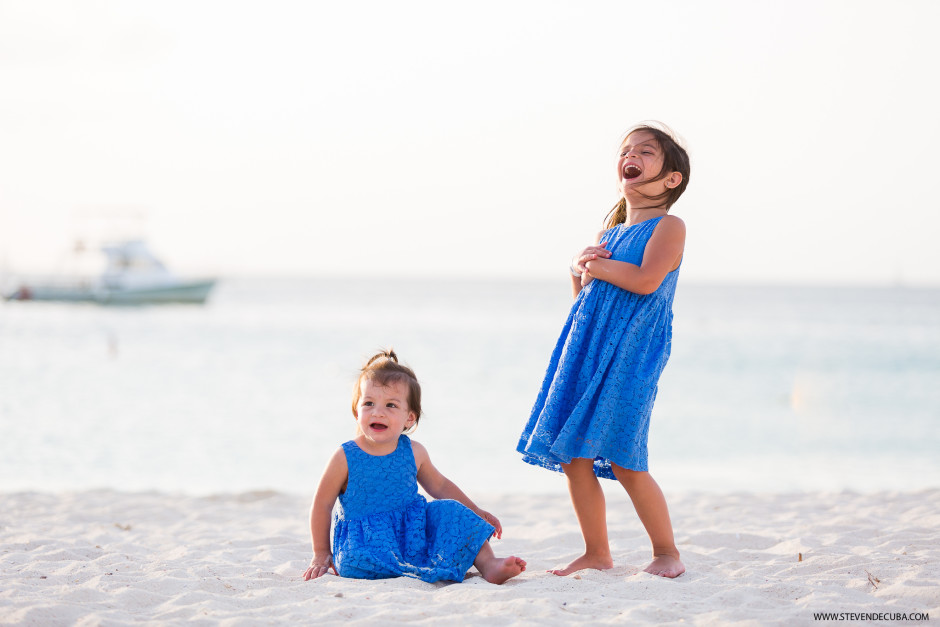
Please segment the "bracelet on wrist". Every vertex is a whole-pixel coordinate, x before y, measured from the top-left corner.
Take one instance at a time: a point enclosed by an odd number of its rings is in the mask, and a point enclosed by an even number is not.
[[[576,272],[573,265],[569,265],[569,270],[572,276],[576,278],[580,278],[583,274],[581,273]]]

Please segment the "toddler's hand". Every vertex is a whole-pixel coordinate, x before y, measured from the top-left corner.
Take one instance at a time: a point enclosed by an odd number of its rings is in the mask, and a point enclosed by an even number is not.
[[[487,511],[481,510],[479,513],[480,517],[490,524],[494,526],[493,536],[500,540],[502,532],[501,524],[497,518],[493,515]]]
[[[307,570],[304,572],[303,577],[304,581],[307,581],[328,574],[331,569],[336,576],[338,574],[332,561],[332,554],[328,554],[324,556],[315,556]]]

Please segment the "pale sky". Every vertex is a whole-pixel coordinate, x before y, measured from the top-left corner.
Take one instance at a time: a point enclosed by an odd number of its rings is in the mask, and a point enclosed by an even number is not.
[[[682,135],[693,158],[689,189],[672,210],[689,226],[683,277],[696,281],[940,285],[940,201],[936,198],[940,104],[937,75],[940,4],[934,0],[885,2],[713,0],[709,2],[371,1],[304,2],[0,0],[0,273],[52,270],[88,213],[130,207],[145,213],[148,240],[172,267],[190,274],[564,277],[570,256],[593,239],[616,196],[614,158],[622,132],[641,119],[660,119]]]

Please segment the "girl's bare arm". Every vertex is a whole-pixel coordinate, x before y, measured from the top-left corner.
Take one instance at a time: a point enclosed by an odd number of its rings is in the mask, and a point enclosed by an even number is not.
[[[327,574],[331,568],[335,575],[336,571],[332,561],[332,552],[330,544],[330,533],[332,510],[336,500],[346,484],[348,477],[348,467],[344,451],[340,447],[330,460],[320,480],[310,511],[310,521],[311,537],[314,556],[310,566],[303,575],[305,581]]]
[[[439,472],[431,462],[424,446],[412,440],[412,444],[417,470],[418,468],[417,480],[427,493],[435,499],[451,499],[461,503],[495,527],[494,536],[501,538],[502,529],[499,520],[493,515],[477,506],[459,487]]]
[[[584,264],[591,277],[608,282],[621,288],[639,294],[650,294],[656,291],[668,273],[676,269],[681,261],[684,248],[686,231],[684,223],[679,217],[666,215],[658,224],[648,242],[640,265],[599,257]]]
[[[572,275],[572,284],[573,296],[576,298],[583,287],[587,285],[591,279],[585,264],[590,261],[600,258],[605,259],[609,257],[611,253],[605,247],[606,243],[600,240],[607,231],[600,231],[595,238],[593,245],[587,247],[578,254],[573,257],[571,264],[571,268],[576,272],[581,274],[581,277]]]

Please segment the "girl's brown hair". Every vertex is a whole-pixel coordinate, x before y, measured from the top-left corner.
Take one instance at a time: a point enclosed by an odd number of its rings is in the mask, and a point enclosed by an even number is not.
[[[654,207],[662,207],[667,210],[675,203],[685,190],[688,184],[690,175],[690,159],[686,150],[680,143],[671,129],[661,123],[642,123],[633,127],[626,132],[621,143],[621,147],[629,136],[637,132],[647,132],[652,134],[663,152],[663,165],[659,174],[649,182],[665,179],[672,172],[679,172],[682,177],[680,184],[657,196],[647,198],[659,203]],[[626,221],[626,200],[622,197],[608,214],[606,220],[605,228],[609,229]]]
[[[370,380],[383,387],[393,383],[403,382],[408,386],[408,396],[406,400],[409,411],[415,414],[415,424],[405,432],[410,432],[415,429],[422,414],[421,405],[421,389],[413,370],[406,366],[399,363],[398,358],[393,349],[390,348],[379,352],[370,358],[361,369],[353,391],[352,406],[352,414],[358,418],[357,408],[361,395],[361,385],[363,381]]]

